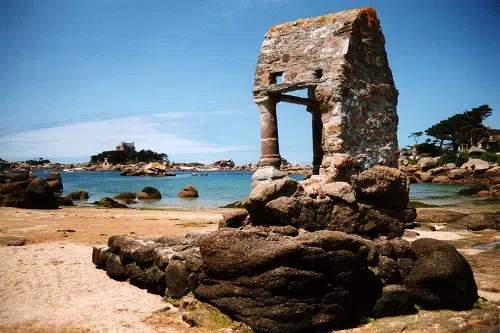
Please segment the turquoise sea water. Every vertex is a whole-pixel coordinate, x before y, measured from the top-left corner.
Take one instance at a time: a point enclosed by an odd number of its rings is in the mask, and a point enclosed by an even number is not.
[[[244,198],[248,195],[251,189],[251,180],[252,172],[226,172],[222,171],[208,172],[208,176],[192,176],[192,172],[176,172],[177,176],[173,177],[132,177],[120,176],[120,173],[111,171],[107,172],[77,171],[73,172],[61,172],[64,188],[63,196],[81,188],[90,194],[89,203],[106,196],[112,197],[120,192],[132,192],[139,193],[144,187],[149,186],[157,188],[161,193],[163,198],[159,201],[141,202],[131,206],[136,207],[155,208],[162,207],[198,209],[205,208],[214,208],[228,204]],[[483,200],[479,198],[462,196],[457,196],[458,190],[468,187],[465,185],[420,183],[411,185],[410,192],[411,199],[429,204],[442,205],[452,205]],[[186,184],[191,184],[198,189],[200,197],[193,199],[178,199],[177,194]],[[39,171],[37,175],[44,178],[51,172]],[[294,179],[301,180],[302,176],[291,175]],[[78,202],[79,205],[85,205],[87,202]]]

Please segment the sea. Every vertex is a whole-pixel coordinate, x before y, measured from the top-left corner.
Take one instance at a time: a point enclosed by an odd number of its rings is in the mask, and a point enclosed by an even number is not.
[[[152,209],[161,208],[196,209],[218,208],[243,199],[251,192],[251,180],[252,172],[244,171],[206,171],[207,176],[194,175],[190,172],[176,172],[176,176],[168,177],[144,177],[122,176],[116,171],[82,171],[66,172],[62,171],[61,175],[64,188],[63,192],[64,196],[76,190],[86,190],[89,194],[89,200],[74,203],[78,205],[87,206],[103,197],[112,197],[123,192],[132,192],[139,193],[143,188],[148,186],[157,188],[162,193],[162,199],[154,201],[140,201],[136,204],[129,205],[133,208]],[[478,203],[487,199],[474,197],[457,195],[459,190],[467,187],[467,185],[457,184],[444,184],[418,183],[410,185],[410,199],[431,205],[448,206],[453,206],[470,203]],[[198,189],[199,198],[177,198],[179,191],[189,183]],[[53,171],[46,170],[34,172],[38,176],[44,178]],[[302,180],[304,176],[298,175],[290,175],[293,179]]]

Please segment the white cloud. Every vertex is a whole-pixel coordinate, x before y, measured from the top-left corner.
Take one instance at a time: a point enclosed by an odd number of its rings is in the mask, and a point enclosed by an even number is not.
[[[146,116],[128,117],[98,121],[82,122],[20,132],[0,137],[0,157],[9,160],[20,160],[38,157],[65,158],[90,156],[105,150],[111,150],[122,141],[135,142],[136,149],[150,149],[154,151],[167,153],[170,157],[194,154],[214,154],[233,151],[252,150],[256,147],[240,145],[222,145],[203,140],[192,138],[185,134],[190,132],[190,125],[197,117],[191,113],[182,113],[169,113]]]

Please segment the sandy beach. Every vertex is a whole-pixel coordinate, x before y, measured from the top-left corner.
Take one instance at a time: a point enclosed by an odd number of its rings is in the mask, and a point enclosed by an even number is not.
[[[104,271],[95,269],[91,261],[92,245],[106,243],[108,237],[114,234],[165,235],[183,235],[189,231],[215,230],[224,210],[176,211],[166,210],[105,209],[73,207],[55,210],[30,210],[11,208],[0,208],[0,263],[2,270],[0,277],[0,332],[197,332],[212,332],[206,328],[192,327],[182,321],[179,310],[168,303],[160,296],[151,294],[125,282],[118,282],[109,278]],[[494,278],[500,263],[492,251],[466,250],[473,242],[499,240],[498,231],[444,233],[420,231],[421,236],[441,238],[446,240],[462,242],[462,252],[472,264],[481,296],[491,302],[485,309],[466,312],[422,312],[416,315],[394,318],[385,318],[345,332],[419,332],[431,322],[440,327],[455,327],[453,323],[460,322],[461,327],[477,327],[477,323],[493,323],[499,307],[491,304],[500,304],[500,287]],[[21,239],[26,238],[25,246],[4,246],[11,240]],[[415,330],[405,330],[405,323],[410,323]],[[440,329],[431,332],[455,332],[451,330]]]
[[[204,329],[191,328],[173,311],[162,311],[169,307],[162,297],[148,293],[125,282],[121,283],[110,279],[104,271],[95,269],[91,261],[92,245],[106,242],[109,236],[114,234],[183,235],[189,231],[215,229],[222,215],[220,211],[185,211],[104,209],[67,207],[57,210],[26,210],[11,208],[0,208],[0,248],[2,273],[0,277],[0,332],[195,332],[210,332]],[[19,247],[5,247],[7,241],[16,238],[12,236],[26,237],[27,244]]]

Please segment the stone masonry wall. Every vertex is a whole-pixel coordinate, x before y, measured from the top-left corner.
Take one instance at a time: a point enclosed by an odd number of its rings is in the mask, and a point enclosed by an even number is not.
[[[278,134],[268,130],[270,123],[268,114],[275,114],[275,106],[280,94],[304,88],[309,88],[309,98],[318,103],[307,107],[310,112],[320,112],[322,125],[321,136],[321,168],[326,171],[355,166],[365,168],[377,164],[396,167],[398,158],[397,129],[398,119],[396,111],[398,93],[395,87],[384,46],[385,42],[375,11],[370,8],[363,8],[280,24],[270,29],[266,35],[259,56],[255,74],[254,89],[254,99],[261,109],[261,127],[267,130],[262,134],[262,158],[280,156],[277,141]],[[280,74],[283,79],[283,83],[275,82]]]

